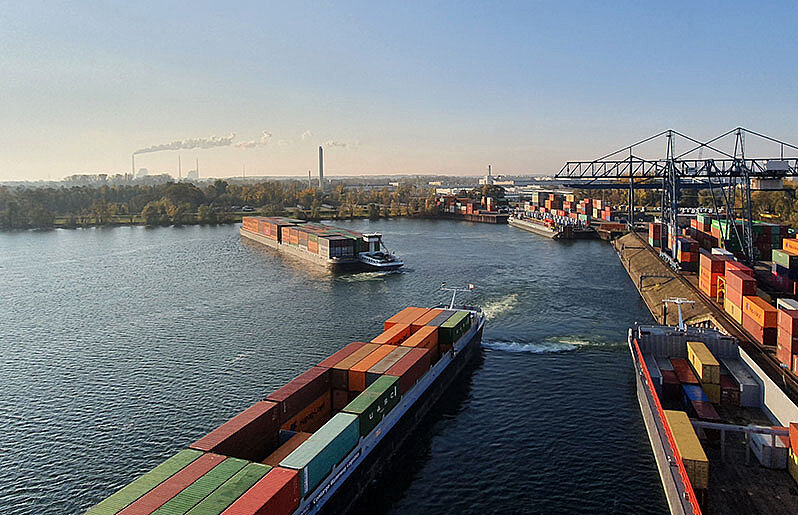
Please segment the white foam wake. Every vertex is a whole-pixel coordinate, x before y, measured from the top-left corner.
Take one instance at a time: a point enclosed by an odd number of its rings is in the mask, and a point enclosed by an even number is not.
[[[484,305],[482,309],[488,319],[494,319],[505,313],[514,309],[517,303],[518,297],[518,293],[512,293],[496,301],[489,302]]]

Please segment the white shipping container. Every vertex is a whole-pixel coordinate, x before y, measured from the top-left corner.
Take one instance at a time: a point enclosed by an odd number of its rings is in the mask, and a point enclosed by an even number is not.
[[[780,437],[767,434],[753,433],[749,441],[749,446],[762,466],[773,469],[786,469],[787,465],[788,449]]]
[[[777,308],[787,310],[798,310],[798,301],[792,299],[782,298],[778,298],[777,301]]]
[[[711,254],[716,255],[725,256],[734,259],[734,257],[733,253],[721,248],[712,248],[711,250]]]

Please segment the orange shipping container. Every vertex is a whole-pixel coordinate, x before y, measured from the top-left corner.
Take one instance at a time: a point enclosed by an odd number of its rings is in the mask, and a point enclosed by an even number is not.
[[[332,415],[331,404],[331,392],[326,392],[296,415],[284,423],[281,429],[302,432],[314,432],[330,419]]]
[[[410,325],[406,323],[395,323],[388,329],[381,334],[374,338],[371,342],[377,344],[383,345],[387,344],[396,345],[400,343],[410,335]]]
[[[782,240],[783,250],[785,250],[793,252],[798,253],[798,238],[786,238]]]
[[[312,435],[312,433],[304,432],[298,432],[290,438],[261,463],[274,467],[278,467],[280,462]]]
[[[426,313],[429,308],[407,307],[387,320],[383,326],[386,331],[396,324],[401,323],[409,324]]]
[[[749,315],[760,327],[767,328],[777,327],[778,310],[763,299],[757,296],[743,296],[743,312]]]
[[[438,344],[438,327],[430,326],[424,326],[412,335],[401,344],[403,346],[412,347],[431,348]]]
[[[368,370],[398,347],[394,345],[382,345],[349,369],[349,391],[353,391],[362,392],[366,387],[366,374]]]
[[[367,356],[380,346],[376,344],[364,344],[363,346],[345,358],[340,361],[331,368],[331,385],[333,389],[348,391],[348,387],[349,369]]]
[[[416,332],[422,327],[430,322],[444,311],[443,309],[430,309],[424,314],[410,323],[411,327],[411,332]]]

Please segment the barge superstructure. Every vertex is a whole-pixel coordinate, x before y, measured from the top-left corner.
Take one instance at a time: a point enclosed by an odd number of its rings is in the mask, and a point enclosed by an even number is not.
[[[95,506],[86,515],[149,514],[225,515],[340,513],[351,509],[377,476],[397,459],[400,449],[441,396],[472,368],[478,354],[486,317],[479,307],[464,306],[457,308],[452,305],[433,308],[408,307],[385,321],[384,331],[369,342],[353,342],[266,397]]]

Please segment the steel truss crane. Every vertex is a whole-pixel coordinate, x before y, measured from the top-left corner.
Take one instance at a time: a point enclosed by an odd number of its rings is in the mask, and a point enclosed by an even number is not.
[[[614,181],[617,186],[628,180],[629,201],[628,224],[634,225],[634,199],[636,182],[651,181],[659,184],[662,190],[661,205],[662,222],[670,229],[662,232],[663,243],[667,241],[668,233],[678,234],[677,223],[679,203],[682,188],[705,184],[712,194],[714,213],[719,218],[716,191],[721,196],[727,217],[733,220],[738,199],[740,203],[740,216],[743,221],[741,232],[733,222],[730,231],[739,243],[749,264],[756,258],[754,254],[751,206],[751,180],[769,181],[798,176],[798,146],[743,128],[739,126],[704,143],[674,130],[667,130],[591,161],[568,161],[554,177],[560,179],[572,179],[571,186],[589,185],[599,181]],[[757,144],[778,145],[778,157],[752,157],[746,154],[746,137],[756,139]],[[665,158],[641,158],[635,153],[646,145],[661,144],[664,140]],[[686,141],[689,149],[677,154],[675,143],[677,139]],[[728,143],[733,136],[732,150],[728,152],[717,148],[721,142]],[[673,244],[671,256],[675,263],[677,249]],[[783,189],[782,185],[767,189]],[[706,152],[712,157],[703,157]]]

